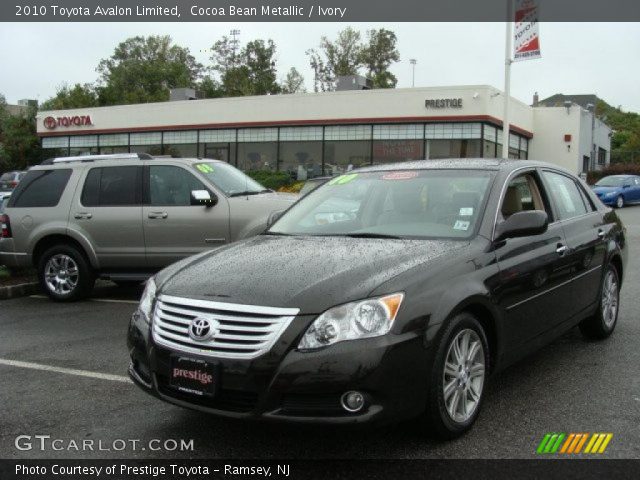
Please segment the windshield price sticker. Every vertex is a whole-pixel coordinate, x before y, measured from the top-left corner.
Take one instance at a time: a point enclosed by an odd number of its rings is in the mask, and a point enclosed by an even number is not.
[[[473,214],[473,208],[471,207],[462,207],[464,208],[460,208],[459,213],[460,216],[472,216]]]
[[[196,164],[196,168],[203,173],[212,173],[214,170],[212,166],[208,164],[204,163],[202,164]]]
[[[357,175],[359,174],[348,174],[346,175],[342,175],[338,177],[337,177],[329,182],[329,185],[342,185],[350,182],[359,176]]]
[[[386,174],[382,176],[382,180],[405,180],[415,178],[418,176],[418,172],[408,171],[402,171],[396,172]]]

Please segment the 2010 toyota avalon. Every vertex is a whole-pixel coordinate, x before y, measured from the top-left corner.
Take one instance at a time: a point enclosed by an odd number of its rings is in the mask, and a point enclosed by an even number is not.
[[[624,227],[613,210],[603,205],[578,177],[551,165],[532,161],[464,160],[410,162],[365,168],[336,177],[297,202],[262,234],[176,263],[149,280],[139,306],[131,320],[128,338],[131,357],[130,376],[142,389],[169,403],[226,416],[307,422],[336,423],[382,422],[422,416],[432,432],[451,439],[469,429],[479,415],[488,376],[577,325],[588,338],[609,337],[617,322],[620,292],[627,255]]]

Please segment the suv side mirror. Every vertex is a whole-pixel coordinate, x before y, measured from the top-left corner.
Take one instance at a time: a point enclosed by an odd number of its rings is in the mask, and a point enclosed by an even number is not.
[[[538,210],[529,210],[515,213],[511,215],[504,221],[497,225],[496,230],[496,240],[504,240],[508,238],[522,237],[526,236],[539,235],[546,232],[548,227],[548,216],[546,212]]]
[[[199,205],[207,207],[213,207],[217,202],[217,197],[213,194],[212,194],[207,190],[192,190],[191,193],[191,206],[197,206]]]

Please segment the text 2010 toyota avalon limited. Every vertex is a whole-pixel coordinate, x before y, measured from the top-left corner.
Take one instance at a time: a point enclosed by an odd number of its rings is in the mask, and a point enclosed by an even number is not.
[[[466,431],[478,416],[488,375],[578,324],[586,336],[601,339],[611,334],[617,321],[620,288],[626,263],[625,229],[613,210],[604,206],[578,178],[551,165],[526,161],[451,160],[414,162],[365,168],[335,178],[297,202],[262,235],[178,262],[151,278],[129,327],[130,375],[142,389],[170,403],[227,416],[309,422],[346,423],[385,421],[423,415],[432,431],[449,438]]]

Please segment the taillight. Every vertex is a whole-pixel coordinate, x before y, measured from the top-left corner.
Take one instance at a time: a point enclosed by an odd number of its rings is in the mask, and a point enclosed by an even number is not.
[[[1,215],[0,216],[1,234],[1,238],[11,238],[12,236],[9,216],[5,214]]]

